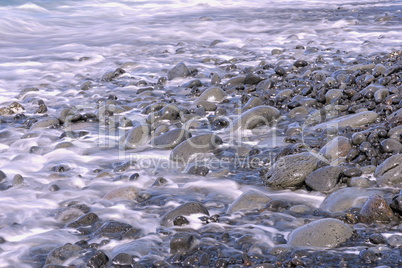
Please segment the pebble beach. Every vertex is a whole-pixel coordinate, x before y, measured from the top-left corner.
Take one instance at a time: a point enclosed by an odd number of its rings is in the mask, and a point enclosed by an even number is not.
[[[24,1],[10,0],[0,4],[0,141],[0,267],[31,268],[96,267],[246,267],[263,268],[288,267],[401,267],[402,242],[402,5],[396,1],[255,1],[135,1],[125,0],[103,1]]]

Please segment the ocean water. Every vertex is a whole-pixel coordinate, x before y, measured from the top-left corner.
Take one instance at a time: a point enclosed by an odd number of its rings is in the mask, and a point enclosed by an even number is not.
[[[57,116],[63,108],[69,107],[77,110],[95,112],[98,99],[114,94],[130,102],[138,88],[128,83],[144,80],[155,82],[179,61],[197,67],[206,78],[211,72],[222,73],[221,69],[204,59],[229,60],[235,58],[240,60],[239,66],[255,66],[261,61],[270,59],[272,49],[292,50],[299,45],[319,49],[325,57],[325,51],[338,51],[346,59],[378,52],[390,52],[401,48],[402,32],[402,3],[398,1],[354,1],[350,0],[332,1],[284,1],[280,0],[260,1],[192,1],[84,0],[12,1],[2,0],[0,6],[0,108],[16,101],[24,105],[26,116],[33,116],[39,98],[47,104],[49,116]],[[110,184],[111,178],[93,175],[96,169],[111,170],[128,157],[111,144],[117,144],[119,135],[108,135],[105,129],[96,124],[76,126],[91,133],[84,138],[67,140],[75,143],[75,149],[54,149],[63,130],[53,129],[30,131],[22,127],[19,122],[6,121],[0,124],[0,168],[7,176],[8,183],[18,173],[24,177],[23,184],[0,192],[0,235],[6,242],[0,245],[0,267],[32,267],[34,262],[29,256],[34,256],[36,251],[42,253],[68,242],[78,242],[77,234],[56,216],[66,202],[77,200],[91,205],[102,219],[113,219],[123,221],[141,229],[145,239],[156,243],[154,238],[161,212],[189,200],[202,200],[210,204],[213,212],[219,213],[224,205],[220,200],[234,200],[245,191],[254,188],[224,177],[208,180],[176,173],[175,168],[162,174],[154,167],[166,162],[169,152],[146,148],[135,153],[136,161],[143,159],[142,166],[131,170],[140,174],[140,179],[129,184],[155,196],[164,196],[168,200],[160,211],[154,206],[139,208],[129,203],[112,203],[101,198],[112,187],[126,185],[120,181]],[[117,89],[99,84],[92,96],[80,94],[80,86],[86,81],[99,81],[103,74],[122,66],[127,71],[122,77],[128,82]],[[325,196],[318,194],[308,195],[304,192],[274,192],[260,185],[257,189],[273,196],[299,200],[312,207],[318,207]],[[256,234],[268,241],[278,232],[286,236],[286,231],[279,231],[253,225]],[[164,188],[150,189],[157,176],[167,177],[168,183]],[[51,168],[61,164],[68,167],[68,171],[56,176]],[[135,119],[141,109],[136,106],[127,116]],[[178,79],[169,84],[171,90],[185,81]],[[309,54],[299,52],[295,57],[309,60]],[[31,147],[39,147],[42,153],[30,154]],[[40,90],[21,94],[22,89],[37,88]],[[48,190],[54,183],[60,187],[59,191]],[[249,228],[251,223],[244,223],[236,228]]]

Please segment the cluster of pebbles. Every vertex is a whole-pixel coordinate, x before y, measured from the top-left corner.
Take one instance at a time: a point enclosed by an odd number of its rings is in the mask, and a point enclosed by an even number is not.
[[[105,94],[94,101],[96,105],[56,109],[47,107],[45,101],[37,99],[39,88],[24,89],[19,96],[21,101],[7,104],[0,109],[2,123],[25,131],[18,139],[34,139],[47,132],[58,135],[53,149],[71,150],[84,156],[96,155],[98,151],[123,152],[149,155],[153,152],[169,152],[165,167],[157,166],[158,172],[150,172],[154,181],[148,189],[139,189],[136,184],[144,172],[136,159],[106,164],[106,158],[84,179],[90,189],[92,180],[102,181],[108,184],[99,200],[69,199],[68,194],[53,215],[58,230],[74,230],[76,242],[59,241],[59,247],[38,246],[20,260],[34,267],[256,267],[396,267],[402,265],[401,249],[402,183],[402,55],[400,51],[353,56],[341,51],[322,51],[317,48],[299,46],[293,51],[272,50],[271,58],[252,66],[240,59],[224,60],[217,58],[205,58],[197,65],[180,62],[152,81],[142,80],[130,75],[130,64],[125,64],[99,78],[87,79],[75,86],[83,104],[95,95]],[[192,196],[180,199],[180,193],[170,194],[172,189],[168,187],[175,177],[168,174],[174,174],[189,181],[203,179],[206,185],[221,177],[240,185],[243,193],[236,198],[197,192]],[[127,218],[103,219],[96,210],[107,204],[122,204],[128,210],[152,213],[158,223],[151,233]],[[60,163],[50,167],[47,191],[57,193],[74,174],[74,167]],[[103,130],[117,143],[112,147],[79,148],[78,142],[88,142]],[[0,175],[1,191],[9,191],[16,187],[30,187],[28,181],[19,174],[10,179],[3,171]],[[47,146],[31,146],[28,153],[42,155],[49,153]],[[302,196],[326,197],[317,207],[311,206]],[[0,132],[1,141],[13,140],[11,129]],[[279,194],[293,192],[296,198],[288,199]],[[10,243],[7,239],[0,239],[2,245]]]

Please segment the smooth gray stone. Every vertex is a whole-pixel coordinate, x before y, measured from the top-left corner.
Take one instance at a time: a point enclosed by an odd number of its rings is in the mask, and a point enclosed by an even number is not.
[[[342,136],[338,136],[333,139],[326,144],[326,145],[321,148],[320,153],[324,155],[328,160],[332,161],[339,158],[343,158],[347,156],[347,155],[352,148],[351,141],[347,138]]]
[[[161,220],[161,225],[164,226],[168,227],[173,225],[173,220],[178,216],[188,216],[194,214],[199,214],[210,215],[208,210],[205,206],[200,203],[196,202],[188,202],[177,207],[164,215]]]
[[[126,187],[121,187],[110,191],[103,196],[104,199],[109,200],[134,200],[137,198],[138,194],[138,189],[132,186],[124,186]]]
[[[243,85],[245,80],[245,76],[238,76],[236,77],[231,78],[224,84],[228,87],[231,87],[239,85]]]
[[[170,155],[170,159],[174,161],[182,162],[186,163],[196,154],[201,154],[210,152],[218,147],[218,145],[222,144],[222,139],[218,136],[214,134],[203,134],[188,139],[184,141],[177,146],[173,149]]]
[[[344,116],[322,123],[319,124],[314,126],[314,129],[324,129],[332,127],[336,127],[343,128],[348,126],[355,127],[360,127],[365,125],[368,124],[374,123],[378,117],[377,113],[376,113],[372,111],[364,111],[358,113]]]
[[[281,189],[300,186],[305,180],[308,175],[319,167],[319,165],[323,165],[326,161],[322,156],[307,152],[296,154],[288,155],[281,158],[271,167],[267,174],[266,182],[268,186],[273,187],[271,188]]]
[[[242,108],[242,110],[243,112],[253,108],[256,107],[263,105],[263,103],[260,98],[256,97],[252,97],[248,100],[247,104],[246,102]]]
[[[35,123],[31,126],[30,130],[32,130],[40,128],[44,128],[57,126],[61,123],[60,122],[57,118],[45,118]]]
[[[381,186],[386,185],[396,186],[398,184],[402,183],[402,154],[397,154],[399,155],[394,155],[385,160],[383,163],[376,168],[374,175],[377,179],[377,183]]]
[[[148,125],[139,125],[130,129],[123,138],[122,141],[123,142],[122,147],[125,149],[133,149],[145,144],[148,142],[150,133],[150,126]]]
[[[201,95],[194,101],[194,104],[197,105],[202,101],[216,102],[220,102],[227,97],[227,93],[224,91],[219,87],[210,87],[203,91]]]
[[[180,62],[171,69],[168,71],[167,75],[169,80],[171,80],[178,77],[187,77],[190,73],[188,67],[182,62]]]
[[[393,128],[388,131],[388,137],[397,140],[397,141],[401,139],[402,131],[402,125],[398,125],[400,126],[397,126]]]
[[[402,145],[398,140],[390,138],[384,140],[382,140],[380,144],[383,151],[389,153],[401,153],[402,151]]]
[[[191,137],[191,133],[188,131],[184,129],[173,129],[151,140],[150,144],[154,147],[160,149],[172,149],[185,140]]]
[[[400,109],[391,114],[387,117],[387,120],[390,120],[395,117],[402,117],[402,108],[400,108]]]
[[[339,180],[341,174],[344,169],[344,168],[337,166],[325,166],[314,171],[308,175],[305,181],[306,184],[314,190],[317,191],[324,192],[332,190],[335,187]]]
[[[238,197],[229,207],[227,211],[228,214],[231,214],[237,211],[250,211],[256,209],[261,209],[265,207],[268,202],[272,200],[271,198],[260,192],[255,190],[250,190],[246,192],[245,192]]]
[[[268,125],[275,121],[280,115],[280,111],[272,106],[258,106],[244,112],[235,120],[232,123],[229,127],[231,130],[246,129],[252,129],[262,125]]]
[[[353,230],[350,226],[339,220],[330,218],[326,218],[311,222],[292,231],[289,237],[287,244],[297,247],[307,247],[334,248],[338,246],[342,243],[347,241],[353,234]]]
[[[381,190],[368,189],[364,188],[352,187],[346,187],[348,188],[343,188],[336,191],[327,196],[324,200],[320,206],[321,210],[333,212],[341,212],[349,209],[355,207],[361,207],[364,203],[371,195],[376,194],[382,195],[383,194]]]

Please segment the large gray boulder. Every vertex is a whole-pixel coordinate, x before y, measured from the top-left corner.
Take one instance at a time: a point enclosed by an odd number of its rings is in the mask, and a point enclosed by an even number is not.
[[[266,181],[267,185],[273,188],[280,189],[295,187],[302,185],[308,175],[319,167],[327,164],[325,158],[317,154],[307,152],[301,153],[292,155],[288,155],[281,158],[271,167],[267,174]]]
[[[250,109],[244,112],[235,120],[232,123],[229,127],[231,130],[246,129],[252,129],[262,125],[269,125],[275,121],[280,115],[280,111],[274,107],[263,105],[265,106],[258,106]]]
[[[315,221],[309,223],[296,229],[289,235],[288,244],[295,247],[330,248],[334,248],[347,241],[353,234],[353,230],[350,226],[339,220],[330,218],[322,219]]]

